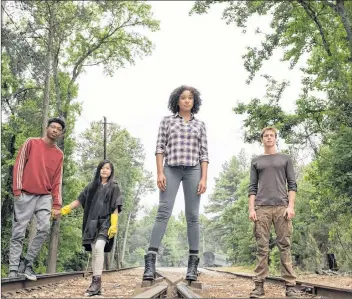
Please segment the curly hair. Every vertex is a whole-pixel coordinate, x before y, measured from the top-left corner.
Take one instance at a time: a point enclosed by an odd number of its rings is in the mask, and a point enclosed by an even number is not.
[[[194,100],[193,106],[191,112],[194,114],[198,113],[199,109],[201,105],[202,101],[200,97],[200,92],[195,88],[190,86],[184,85],[182,85],[174,90],[171,94],[169,98],[168,105],[169,110],[174,114],[178,112],[179,109],[178,104],[180,96],[181,95],[183,91],[187,90],[191,92],[193,94]]]

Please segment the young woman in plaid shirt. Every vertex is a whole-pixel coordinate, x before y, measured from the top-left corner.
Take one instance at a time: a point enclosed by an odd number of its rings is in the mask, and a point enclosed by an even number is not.
[[[202,101],[198,90],[192,87],[183,85],[175,89],[170,96],[168,106],[173,115],[167,116],[162,119],[159,129],[156,148],[157,180],[157,185],[160,190],[158,211],[150,238],[150,242],[147,255],[145,255],[145,268],[143,280],[153,280],[155,277],[155,267],[156,255],[165,232],[168,220],[171,215],[175,200],[181,182],[182,180],[185,202],[185,211],[187,222],[187,230],[189,246],[189,255],[188,268],[186,278],[188,280],[197,280],[197,268],[199,261],[199,218],[200,196],[206,191],[207,175],[207,170],[209,161],[208,156],[207,138],[205,124],[194,116],[199,110]]]

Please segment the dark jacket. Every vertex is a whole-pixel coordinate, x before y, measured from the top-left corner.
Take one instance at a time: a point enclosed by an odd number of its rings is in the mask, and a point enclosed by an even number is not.
[[[104,250],[104,252],[110,252],[112,248],[114,239],[108,239],[108,230],[110,226],[110,216],[115,210],[117,207],[119,214],[122,208],[122,198],[119,186],[115,181],[112,186],[106,185],[99,185],[94,191],[92,184],[88,184],[78,197],[78,199],[84,210],[82,230],[82,244],[85,248],[86,251],[92,251],[91,245],[96,240],[98,236],[103,237],[107,240]]]

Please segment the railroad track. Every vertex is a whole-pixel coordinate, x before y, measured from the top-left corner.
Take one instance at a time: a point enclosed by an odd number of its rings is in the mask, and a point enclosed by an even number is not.
[[[188,283],[184,281],[182,276],[176,277],[170,277],[157,271],[157,278],[152,282],[143,281],[141,287],[137,287],[134,291],[132,298],[169,298],[173,297],[182,298],[201,298],[201,296],[193,292]],[[6,297],[6,293],[12,293],[22,289],[33,290],[52,284],[54,284],[64,280],[86,277],[93,272],[79,271],[75,271],[73,272],[37,275],[37,281],[32,281],[21,277],[17,278],[3,278],[1,281],[1,290],[2,296]],[[126,268],[113,270],[105,270],[104,273],[125,271],[131,269],[141,268],[139,267],[130,267]],[[194,285],[199,288],[196,282]]]
[[[329,298],[348,299],[352,299],[352,290],[350,289],[339,288],[322,285],[309,282],[300,281],[296,281],[296,288],[301,291],[310,294],[319,298]],[[236,273],[227,271],[219,270],[205,267],[204,269],[220,273],[229,274],[238,277],[252,279],[254,275],[240,273]],[[280,278],[272,277],[267,277],[266,280],[271,282],[275,284],[282,285],[284,284],[284,280]]]
[[[23,277],[13,278],[1,278],[1,293],[4,293],[22,289],[31,289],[40,286],[56,283],[60,281],[69,279],[85,277],[92,273],[91,271],[73,271],[71,272],[66,272],[50,274],[45,274],[37,275],[37,281],[32,281],[27,279]],[[139,268],[137,267],[126,267],[128,268],[109,270],[102,271],[105,273],[121,271],[125,270]]]
[[[184,279],[183,269],[167,270],[162,270],[157,272],[157,278],[152,282],[141,281],[140,279],[143,272],[141,267],[131,267],[121,269],[104,271],[105,277],[115,277],[114,272],[119,272],[116,277],[125,278],[127,289],[121,289],[116,280],[110,280],[110,282],[103,282],[112,287],[116,287],[123,291],[121,293],[124,297],[141,298],[202,298],[200,294],[206,297],[210,287],[214,288],[211,283],[205,282],[204,277],[210,277],[202,275],[209,275],[211,271],[230,275],[237,278],[252,279],[253,275],[225,271],[209,268],[199,268],[202,277],[198,282],[194,282],[190,285]],[[39,297],[45,297],[43,290],[48,289],[54,289],[56,284],[60,285],[64,281],[74,278],[83,278],[83,286],[90,280],[86,277],[92,272],[77,271],[77,272],[62,273],[38,275],[37,281],[31,281],[24,278],[18,278],[12,279],[6,278],[2,279],[2,297],[14,297],[16,293],[26,294],[27,291]],[[307,293],[309,297],[322,298],[339,298],[343,299],[352,298],[352,290],[327,286],[301,281],[297,281],[297,288]],[[267,282],[283,287],[285,282],[282,279],[278,278],[269,277]],[[243,281],[232,289],[242,297],[239,291],[244,285],[251,284]],[[76,283],[80,284],[81,279],[69,284],[75,292],[77,298]],[[220,288],[221,286],[221,281],[227,281],[225,277],[219,276]],[[70,290],[65,295],[73,296]],[[203,288],[203,284],[207,286],[205,290],[199,291]],[[125,273],[123,271],[132,270]],[[110,298],[113,294],[115,293],[110,293]],[[105,296],[109,296],[108,292]],[[38,291],[40,295],[36,293]]]
[[[157,277],[153,282],[142,282],[142,289],[137,290],[138,294],[131,298],[191,298],[202,298],[199,294],[195,293],[190,287],[191,286],[200,287],[200,285],[196,283],[190,283],[185,281],[182,276],[176,277],[170,277],[157,271],[156,273]]]

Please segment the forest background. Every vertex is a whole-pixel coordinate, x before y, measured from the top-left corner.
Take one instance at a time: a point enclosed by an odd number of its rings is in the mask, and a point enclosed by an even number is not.
[[[257,75],[266,80],[266,90],[261,96],[233,102],[233,114],[242,116],[244,143],[259,145],[259,130],[269,124],[279,128],[281,141],[294,161],[299,189],[297,196],[292,252],[294,263],[298,269],[311,271],[326,267],[326,255],[331,253],[335,254],[339,269],[345,271],[352,270],[352,191],[352,1],[319,1],[297,0],[292,1],[196,1],[189,13],[191,18],[207,15],[219,5],[223,11],[223,22],[247,32],[247,25],[252,17],[266,17],[269,30],[263,33],[259,27],[254,32],[260,41],[257,46],[249,47],[241,58],[248,77],[243,79],[250,86]],[[59,144],[65,155],[63,190],[64,205],[72,201],[92,178],[94,169],[103,156],[104,125],[94,120],[78,137],[75,133],[76,120],[83,112],[83,103],[77,100],[79,92],[79,78],[95,66],[101,66],[105,76],[113,76],[123,68],[133,67],[144,57],[152,55],[155,47],[148,34],[162,30],[162,24],[153,16],[151,3],[141,1],[2,1],[1,62],[1,94],[2,116],[1,143],[1,238],[2,276],[6,275],[8,268],[8,247],[11,231],[13,200],[11,189],[13,165],[20,145],[29,137],[41,136],[50,116],[61,116],[67,121],[67,129]],[[157,209],[156,205],[147,207],[141,217],[137,217],[143,197],[156,192],[154,174],[146,165],[145,149],[140,139],[135,137],[117,122],[107,124],[107,156],[115,165],[118,180],[124,195],[124,209],[119,219],[119,230],[113,251],[106,257],[107,268],[141,265]],[[248,216],[247,191],[249,180],[249,164],[252,157],[245,149],[225,161],[215,180],[201,219],[201,252],[210,251],[227,255],[231,264],[253,267],[255,261],[255,242]],[[34,268],[39,274],[86,269],[90,256],[81,248],[81,235],[82,209],[77,209],[70,215],[52,223],[50,236],[44,245]],[[185,266],[188,251],[185,216],[183,211],[170,217],[166,234],[162,242],[158,264],[165,266]],[[290,69],[300,68],[302,86],[291,113],[284,109],[283,99],[290,82],[260,73],[264,65],[279,49],[283,54],[281,59],[289,64]],[[275,274],[279,269],[279,253],[275,243],[275,233],[272,231],[270,242],[270,268]],[[35,233],[35,219],[28,228],[24,251]]]

